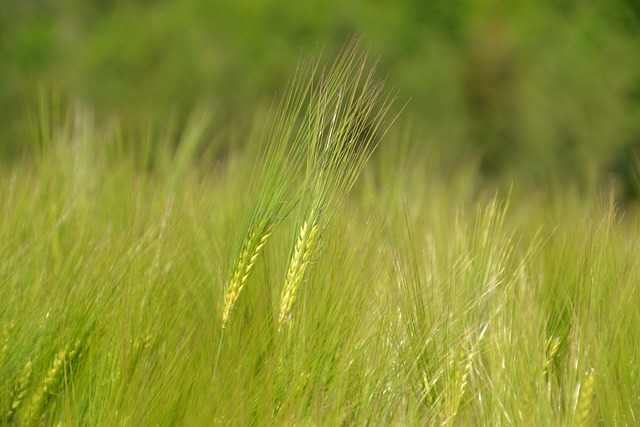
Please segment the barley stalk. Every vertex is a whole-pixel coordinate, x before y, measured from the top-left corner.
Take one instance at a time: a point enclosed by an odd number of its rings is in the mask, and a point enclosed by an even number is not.
[[[367,55],[358,55],[358,41],[344,51],[331,70],[323,75],[309,99],[306,121],[307,137],[307,166],[301,201],[303,222],[294,245],[281,296],[278,324],[279,332],[288,324],[312,255],[318,245],[320,220],[324,228],[330,223],[340,203],[346,196],[365,164],[381,133],[380,127],[389,105],[388,100],[383,100],[380,111],[376,110],[383,85],[372,77],[375,66],[365,74]]]
[[[282,331],[285,326],[289,321],[293,307],[297,299],[300,286],[304,279],[308,264],[317,241],[319,227],[316,221],[310,223],[307,219],[301,227],[289,265],[285,283],[282,293],[279,316],[279,331]]]
[[[266,221],[263,220],[253,227],[244,243],[241,251],[234,268],[233,273],[225,291],[224,306],[221,324],[223,329],[225,329],[230,317],[230,315],[248,279],[263,248],[271,234],[271,227],[266,226]]]

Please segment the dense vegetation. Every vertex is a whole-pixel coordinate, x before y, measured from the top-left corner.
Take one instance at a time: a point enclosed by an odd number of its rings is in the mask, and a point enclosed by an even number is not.
[[[212,2],[207,0],[120,1],[27,0],[0,4],[0,425],[621,425],[640,425],[640,238],[640,6],[635,0],[553,1],[412,1],[342,2],[337,0]],[[364,42],[344,43],[354,34],[365,32]]]
[[[0,175],[0,329],[0,423],[11,425],[353,425],[635,425],[640,408],[640,293],[640,218],[631,207],[625,214],[617,210],[613,190],[602,197],[546,192],[525,198],[488,192],[478,188],[474,169],[465,168],[445,179],[438,176],[400,120],[393,125],[391,102],[356,45],[348,47],[332,68],[303,58],[283,97],[267,117],[257,112],[253,126],[211,136],[216,114],[204,107],[193,112],[181,131],[129,133],[117,124],[101,127],[86,108],[64,109],[53,100],[43,101],[32,123],[30,154]]]
[[[616,178],[617,198],[624,202],[637,198],[640,191],[634,173],[640,139],[640,9],[637,0],[537,1],[466,0],[346,2],[335,0],[287,1],[242,0],[231,2],[200,0],[129,1],[26,0],[0,3],[0,151],[13,158],[24,150],[24,105],[29,112],[37,102],[39,87],[51,88],[96,108],[99,123],[116,116],[127,118],[128,125],[142,129],[151,119],[159,130],[170,116],[182,124],[195,104],[204,101],[216,103],[221,122],[248,120],[259,105],[268,105],[270,96],[283,87],[303,49],[335,54],[350,35],[365,32],[374,56],[381,55],[380,73],[400,92],[399,108],[410,99],[403,117],[413,123],[415,141],[427,155],[441,157],[437,163],[445,173],[457,167],[475,164],[485,184],[508,184],[515,179],[523,190],[562,183],[587,194],[595,184],[608,184],[612,175]]]

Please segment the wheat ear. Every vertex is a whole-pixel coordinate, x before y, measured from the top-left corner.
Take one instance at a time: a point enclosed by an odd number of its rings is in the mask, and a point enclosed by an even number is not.
[[[237,300],[248,279],[263,248],[271,234],[271,227],[267,227],[265,221],[262,221],[253,227],[245,241],[234,268],[233,273],[225,291],[224,306],[221,324],[223,329],[225,329],[230,317],[230,315]]]
[[[301,227],[289,265],[284,286],[282,291],[279,318],[279,331],[281,331],[289,321],[293,307],[297,299],[299,288],[304,279],[307,267],[316,243],[318,235],[319,227],[316,221],[310,223],[307,219]]]

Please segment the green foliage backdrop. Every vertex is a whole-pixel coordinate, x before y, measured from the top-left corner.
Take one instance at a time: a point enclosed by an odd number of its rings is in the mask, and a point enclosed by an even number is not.
[[[243,0],[231,2],[199,0],[129,1],[30,0],[0,3],[0,140],[2,157],[9,160],[25,150],[24,111],[35,105],[39,88],[51,88],[96,108],[99,118],[126,117],[132,124],[150,120],[162,124],[172,115],[180,121],[199,101],[213,102],[226,117],[245,117],[266,105],[292,73],[303,50],[334,55],[352,34],[364,33],[373,54],[381,57],[380,71],[399,92],[400,106],[408,102],[403,118],[410,123],[426,154],[436,154],[446,167],[474,163],[489,182],[516,180],[532,187],[551,182],[569,183],[583,189],[605,181],[614,174],[622,198],[638,198],[638,189],[634,174],[640,139],[640,7],[636,0],[554,1],[439,0],[429,1],[363,1],[313,0],[302,2]]]

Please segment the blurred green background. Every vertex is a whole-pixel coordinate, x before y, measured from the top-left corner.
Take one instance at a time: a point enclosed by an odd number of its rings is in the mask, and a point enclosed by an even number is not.
[[[526,187],[558,183],[586,190],[615,178],[618,194],[624,201],[639,199],[638,158],[640,151],[640,0],[405,0],[350,1],[312,0],[301,2],[254,0],[219,1],[203,0],[93,0],[0,0],[0,156],[8,163],[19,157],[28,143],[24,112],[35,109],[40,88],[51,88],[95,108],[99,120],[120,117],[132,124],[150,120],[160,126],[172,115],[183,119],[199,101],[213,102],[223,120],[248,116],[284,87],[303,51],[335,54],[351,36],[362,33],[374,56],[380,56],[379,74],[398,91],[398,107],[407,104],[398,126],[411,125],[413,141],[425,155],[436,156],[443,171],[470,164],[476,166],[481,182],[513,182]]]

